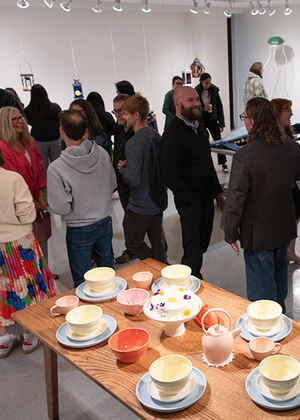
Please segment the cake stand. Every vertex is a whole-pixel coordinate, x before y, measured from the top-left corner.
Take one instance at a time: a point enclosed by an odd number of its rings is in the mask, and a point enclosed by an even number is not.
[[[185,331],[184,323],[196,317],[196,316],[202,307],[202,300],[197,295],[193,295],[193,305],[191,309],[191,313],[189,317],[184,316],[183,318],[170,320],[156,317],[152,315],[152,311],[149,310],[151,302],[153,297],[147,300],[143,307],[144,312],[147,317],[153,320],[165,324],[165,329],[164,331],[167,336],[172,337],[177,337],[183,335]]]

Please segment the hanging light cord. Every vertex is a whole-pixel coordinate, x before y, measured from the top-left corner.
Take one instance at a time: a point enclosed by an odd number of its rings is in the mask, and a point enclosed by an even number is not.
[[[109,23],[110,35],[111,43],[112,55],[114,69],[115,77],[116,82],[118,80],[117,75],[116,65],[115,54],[113,38],[111,23],[111,21],[109,18]]]
[[[67,13],[67,18],[68,28],[69,36],[70,40],[71,50],[72,57],[74,70],[74,74],[77,75],[77,71],[76,66],[75,57],[72,38],[70,27],[69,13],[68,15]]]

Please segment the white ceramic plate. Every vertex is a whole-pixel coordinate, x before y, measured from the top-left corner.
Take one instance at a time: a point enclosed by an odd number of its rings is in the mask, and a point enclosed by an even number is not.
[[[151,288],[154,294],[155,293],[156,293],[158,289],[163,289],[167,287],[169,287],[169,285],[166,285],[165,280],[164,282],[163,277],[161,277],[152,284]],[[191,282],[192,281],[189,287],[188,287],[190,291],[192,291],[194,294],[200,288],[201,284],[200,280],[194,276],[192,274],[190,277]]]
[[[107,324],[105,320],[101,318],[99,325],[96,329],[96,330],[86,335],[80,335],[74,332],[69,325],[68,325],[66,329],[66,333],[67,337],[73,340],[78,341],[85,341],[89,340],[98,336],[104,332],[107,327]]]
[[[191,375],[187,384],[181,391],[174,395],[167,395],[158,390],[151,378],[148,384],[148,391],[152,398],[162,402],[174,402],[179,401],[188,396],[193,390],[195,386],[195,378]]]
[[[101,297],[104,295],[111,293],[115,291],[119,285],[119,283],[115,280],[114,280],[111,286],[103,291],[104,292],[97,292],[90,288],[90,286],[86,283],[83,289],[83,291],[87,296],[94,297]]]
[[[180,411],[185,409],[189,407],[195,403],[203,394],[206,388],[206,380],[204,374],[200,371],[193,366],[191,375],[195,378],[195,386],[192,392],[187,396],[180,401],[172,402],[163,402],[152,398],[148,391],[148,384],[151,379],[149,371],[140,379],[137,385],[136,390],[137,397],[142,404],[146,407],[154,411],[165,413],[170,413]]]
[[[260,375],[259,368],[258,367],[251,371],[246,380],[245,385],[246,391],[252,400],[257,404],[265,408],[275,410],[289,410],[300,406],[300,393],[292,399],[285,401],[279,401],[271,400],[263,395],[258,389],[257,384],[257,380]],[[300,417],[295,415],[296,417]],[[263,419],[263,414],[262,417]]]
[[[107,315],[103,314],[102,318],[106,321],[107,325],[106,329],[98,336],[92,339],[85,341],[76,341],[69,338],[66,334],[66,329],[68,325],[66,322],[59,327],[56,333],[56,337],[59,343],[67,347],[74,348],[86,348],[94,346],[106,340],[115,332],[117,325],[115,319]]]
[[[260,374],[257,379],[257,383],[256,384],[259,391],[260,391],[262,395],[271,400],[278,401],[286,401],[291,399],[297,396],[300,392],[300,378],[299,376],[298,381],[294,387],[287,393],[283,395],[276,395],[276,396],[271,393],[269,389],[263,382],[262,376]]]
[[[284,325],[282,329],[276,334],[272,336],[272,340],[275,342],[281,341],[283,339],[288,335],[289,335],[292,330],[292,325],[291,321],[286,315],[282,314],[281,318],[283,321]],[[253,334],[246,328],[245,323],[248,318],[248,314],[246,313],[239,318],[236,324],[236,328],[237,328],[241,327],[242,331],[240,334],[241,337],[247,341],[250,341],[257,336]],[[264,336],[266,335],[261,335]]]
[[[84,282],[77,287],[75,292],[76,292],[77,297],[84,301],[97,303],[95,302],[101,302],[109,300],[114,298],[118,295],[121,290],[125,290],[127,286],[127,282],[122,278],[118,277],[114,277],[116,282],[117,280],[118,286],[114,291],[107,294],[96,297],[89,296],[83,291],[84,287],[88,283]]]
[[[270,330],[264,331],[258,330],[252,323],[248,317],[245,322],[245,328],[252,334],[259,337],[263,336],[264,337],[270,337],[277,334],[281,331],[284,326],[284,323],[282,318],[280,318],[276,325],[272,328]]]

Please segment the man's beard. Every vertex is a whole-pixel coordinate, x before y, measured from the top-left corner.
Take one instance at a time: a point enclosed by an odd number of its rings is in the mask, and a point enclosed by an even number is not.
[[[182,117],[186,118],[189,120],[193,121],[197,120],[199,121],[201,117],[201,108],[187,108],[182,104],[180,104],[181,108],[181,113]]]

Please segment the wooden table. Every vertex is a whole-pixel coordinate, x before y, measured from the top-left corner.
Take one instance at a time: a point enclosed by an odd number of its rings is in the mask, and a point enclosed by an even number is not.
[[[235,339],[233,348],[234,358],[233,362],[222,368],[210,367],[202,361],[202,340],[203,332],[196,320],[191,320],[185,324],[186,330],[185,334],[176,338],[166,337],[163,324],[150,320],[144,313],[134,317],[123,314],[116,300],[97,304],[103,309],[103,313],[112,316],[117,322],[119,330],[130,327],[140,327],[149,331],[151,335],[149,348],[145,356],[136,364],[125,364],[118,362],[112,353],[106,341],[94,347],[86,349],[72,349],[61,346],[56,339],[56,331],[65,321],[64,315],[54,318],[50,317],[49,310],[57,298],[53,298],[13,314],[14,320],[29,330],[43,341],[48,411],[48,415],[51,420],[58,419],[58,394],[57,353],[64,358],[111,395],[127,407],[142,419],[150,419],[161,418],[165,419],[238,420],[261,419],[265,420],[281,418],[297,420],[300,416],[300,409],[285,411],[274,411],[261,408],[252,401],[245,390],[245,381],[248,375],[259,363],[252,358],[248,348],[248,343],[239,336]],[[144,408],[137,399],[135,391],[138,381],[149,369],[152,362],[163,355],[172,354],[181,354],[189,358],[194,366],[203,372],[207,381],[207,388],[202,397],[191,408],[172,414],[161,414]],[[203,302],[208,302],[211,306],[225,309],[231,314],[233,325],[244,312],[250,302],[203,281],[198,293]],[[155,280],[161,277],[160,271],[165,265],[152,259],[148,259],[118,271],[117,275],[125,279],[129,287],[133,287],[132,275],[139,271],[150,270],[153,274]],[[282,352],[299,359],[300,324],[292,320],[293,330],[281,343],[283,347]],[[71,290],[62,295],[74,294],[76,290]]]

